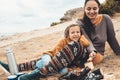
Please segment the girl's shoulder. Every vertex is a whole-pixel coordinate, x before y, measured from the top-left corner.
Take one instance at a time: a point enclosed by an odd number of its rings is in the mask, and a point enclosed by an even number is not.
[[[66,38],[62,38],[57,42],[61,44],[63,43],[66,44],[69,40]]]

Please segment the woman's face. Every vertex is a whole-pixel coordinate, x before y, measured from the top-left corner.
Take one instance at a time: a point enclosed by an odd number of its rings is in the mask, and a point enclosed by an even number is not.
[[[93,0],[91,0],[87,2],[84,8],[86,16],[90,19],[91,19],[91,22],[93,19],[93,22],[96,17],[97,17],[99,10],[98,4]]]
[[[80,27],[78,26],[74,26],[70,28],[69,31],[69,38],[73,41],[78,41],[79,40],[81,35],[80,31]]]

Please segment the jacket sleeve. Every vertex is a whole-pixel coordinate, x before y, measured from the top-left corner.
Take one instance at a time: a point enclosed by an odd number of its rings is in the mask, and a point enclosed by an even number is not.
[[[90,44],[88,40],[86,39],[84,35],[81,35],[80,41],[81,45],[82,43],[84,47],[88,47]]]
[[[108,15],[104,15],[107,23],[107,40],[110,46],[116,54],[116,55],[120,55],[120,47],[118,42],[115,36],[115,32],[113,26],[112,20],[111,19]]]
[[[49,54],[51,57],[56,55],[62,48],[63,50],[63,48],[66,44],[66,43],[65,39],[61,39],[55,46],[56,47],[54,47],[50,50],[46,52],[42,53],[45,54]]]

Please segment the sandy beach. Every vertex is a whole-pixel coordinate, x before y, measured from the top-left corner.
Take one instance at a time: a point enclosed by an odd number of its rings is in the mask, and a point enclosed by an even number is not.
[[[5,49],[8,47],[12,48],[15,55],[15,56],[17,63],[21,63],[23,62],[30,61],[30,60],[38,58],[36,55],[37,53],[41,53],[50,49],[56,44],[56,42],[64,36],[63,33],[63,32],[67,25],[68,25],[75,22],[75,20],[67,22],[58,25],[56,26],[51,27],[44,29],[38,29],[33,31],[22,33],[18,33],[11,36],[4,36],[0,38],[0,60],[5,62],[7,63],[5,52]],[[116,56],[107,43],[106,44],[106,49],[104,58],[103,62],[98,65],[95,66],[95,68],[102,68],[105,75],[107,75],[107,76],[112,78],[108,80],[120,80],[120,62],[120,56]],[[116,14],[112,19],[112,21],[113,21],[116,34],[117,39],[120,45],[120,14]],[[5,73],[1,71],[0,72],[0,80],[6,80],[7,75],[5,75]],[[104,79],[107,80],[109,79]],[[51,80],[53,80],[52,78]]]

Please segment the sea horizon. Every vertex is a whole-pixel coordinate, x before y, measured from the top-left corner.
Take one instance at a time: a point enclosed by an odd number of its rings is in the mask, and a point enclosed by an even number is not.
[[[0,1],[0,3],[3,5],[0,5],[0,13],[1,11],[0,20],[0,35],[4,35],[18,33],[26,32],[38,29],[41,29],[46,28],[51,26],[49,25],[53,22],[60,22],[60,20],[59,19],[64,16],[64,13],[68,10],[76,8],[83,7],[84,0],[74,0],[74,3],[73,0],[66,1],[64,0],[57,1],[55,0],[39,0],[41,1],[37,0],[4,0]],[[105,0],[101,0],[99,1],[103,1]]]

